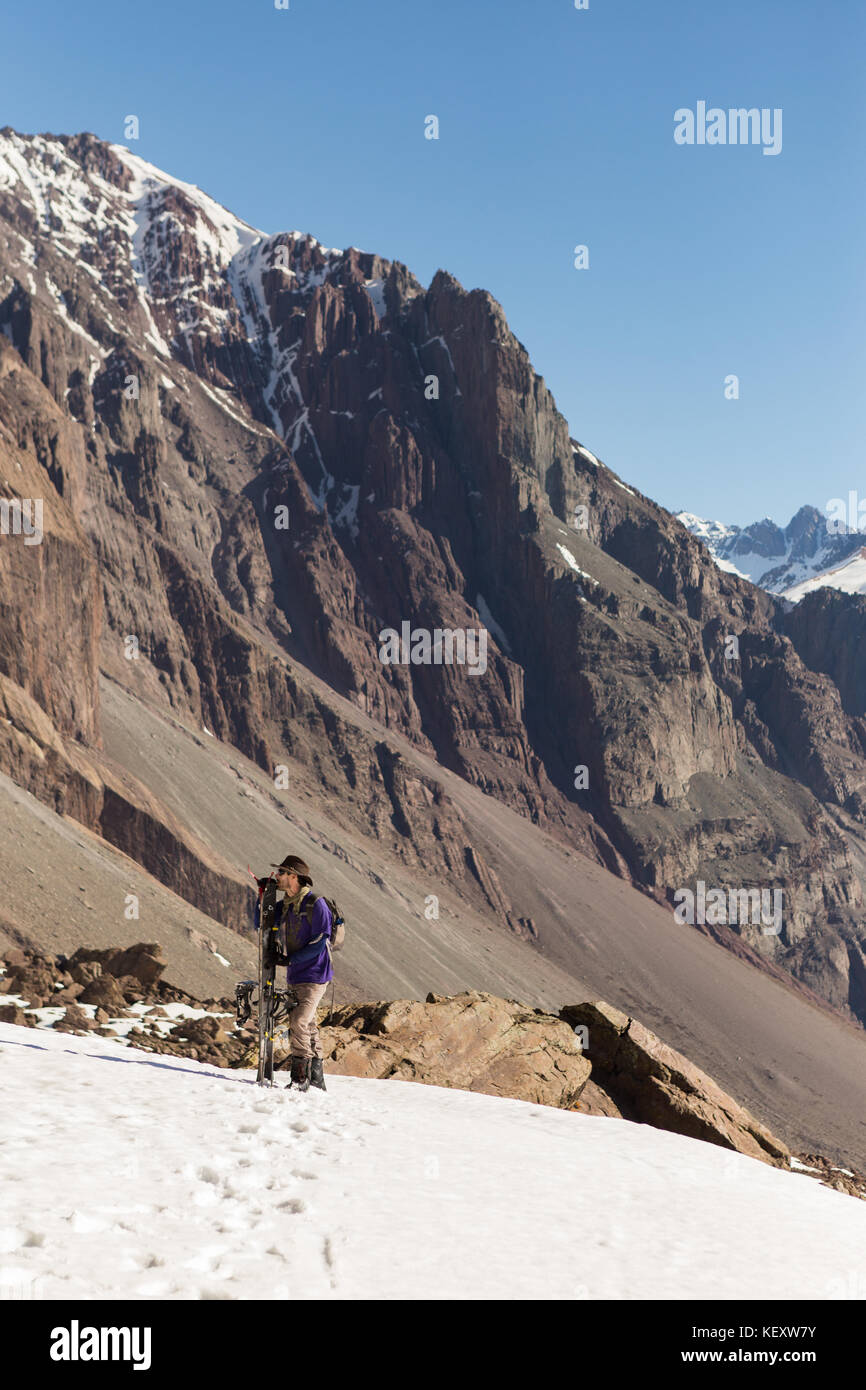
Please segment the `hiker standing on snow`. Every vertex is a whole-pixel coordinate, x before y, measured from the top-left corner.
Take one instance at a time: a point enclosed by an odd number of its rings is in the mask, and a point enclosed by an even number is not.
[[[278,865],[273,865],[277,886],[286,895],[276,906],[276,922],[285,938],[287,957],[287,982],[297,995],[298,1003],[289,1016],[291,1035],[291,1084],[302,1086],[308,1084],[324,1089],[323,1056],[317,1028],[316,1009],[334,975],[329,950],[333,924],[331,912],[324,898],[312,892],[312,876],[307,865],[299,856],[289,855]]]

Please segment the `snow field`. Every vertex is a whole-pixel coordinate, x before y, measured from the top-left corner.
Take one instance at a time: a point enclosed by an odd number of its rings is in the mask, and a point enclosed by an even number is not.
[[[258,1088],[250,1071],[227,1071],[182,1059],[137,1053],[115,1040],[50,1033],[1,1024],[0,1057],[5,1101],[0,1162],[0,1295],[46,1299],[425,1299],[834,1298],[843,1287],[866,1287],[866,1205],[815,1182],[698,1141],[622,1121],[578,1115],[519,1101],[409,1083],[329,1076],[327,1093]]]

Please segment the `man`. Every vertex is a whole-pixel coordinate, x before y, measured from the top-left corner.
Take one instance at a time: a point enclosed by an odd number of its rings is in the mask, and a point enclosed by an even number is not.
[[[287,956],[287,981],[299,1000],[289,1017],[291,1036],[291,1084],[306,1090],[310,1084],[325,1090],[322,1051],[316,1023],[316,1009],[333,975],[330,954],[332,923],[331,913],[323,897],[319,897],[305,908],[305,898],[316,898],[312,891],[312,878],[307,864],[297,856],[289,855],[278,865],[273,865],[277,886],[285,895],[276,908],[276,922],[284,934]]]

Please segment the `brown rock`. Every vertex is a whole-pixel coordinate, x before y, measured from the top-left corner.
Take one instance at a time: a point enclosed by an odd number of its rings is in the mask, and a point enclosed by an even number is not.
[[[843,1169],[823,1156],[807,1154],[797,1155],[801,1163],[808,1165],[810,1171],[806,1175],[816,1177],[824,1185],[866,1201],[866,1176],[847,1168]]]
[[[84,989],[84,984],[75,983],[67,986],[61,990],[57,990],[51,1002],[56,1005],[63,1004],[71,1004],[80,996]]]
[[[663,1042],[639,1022],[602,1001],[563,1007],[559,1017],[571,1026],[582,1025],[588,1029],[587,1056],[592,1064],[594,1082],[602,1088],[622,1111],[641,1122],[720,1145],[787,1169],[790,1156],[786,1146],[694,1064]]]
[[[37,1021],[32,1015],[26,1014],[20,1006],[14,1005],[5,1005],[0,1008],[0,1022],[15,1024],[20,1026],[33,1027],[38,1026]]]
[[[85,987],[102,975],[103,971],[101,962],[95,961],[77,961],[71,967],[69,972],[75,981]]]
[[[172,1030],[172,1037],[183,1039],[207,1046],[225,1044],[228,1040],[227,1035],[221,1025],[222,1021],[211,1016],[203,1018],[183,1021],[179,1026]]]
[[[162,947],[157,943],[137,943],[137,944],[112,956],[106,964],[105,968],[118,978],[129,976],[139,981],[146,989],[155,985],[166,968],[166,962],[160,959]]]
[[[563,1108],[575,1108],[588,1079],[591,1067],[576,1046],[572,1029],[555,1017],[485,993],[472,991],[452,997],[432,995],[423,1003],[412,1000],[346,1006],[330,1017],[330,1027],[320,1029],[328,1070],[338,1074],[396,1078],[521,1099]]]
[[[140,1002],[148,996],[149,992],[138,978],[132,975],[117,976],[117,983],[126,1002],[130,1004]]]
[[[64,1016],[54,1025],[55,1031],[68,1032],[94,1031],[96,1024],[76,1003],[72,1003],[67,1006]]]
[[[101,1006],[107,1010],[110,1016],[116,1016],[125,1009],[126,1000],[118,982],[113,976],[106,974],[88,983],[79,997],[79,1002]]]
[[[575,1108],[579,1113],[596,1116],[631,1119],[631,1114],[623,1112],[606,1090],[590,1077]]]
[[[52,1002],[55,994],[53,973],[42,964],[33,963],[17,970],[13,977],[16,993],[27,999],[32,1008],[41,1007]]]

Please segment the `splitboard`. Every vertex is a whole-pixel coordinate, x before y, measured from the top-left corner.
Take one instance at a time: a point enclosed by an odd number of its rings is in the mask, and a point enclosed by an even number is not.
[[[262,1085],[273,1085],[274,1042],[276,1002],[276,968],[280,953],[276,922],[277,887],[274,878],[269,878],[261,899],[259,941],[259,1034],[257,1084]]]
[[[251,1018],[254,993],[257,989],[258,1026],[257,1063],[257,1084],[273,1086],[274,1046],[278,1016],[284,1023],[292,1006],[297,1002],[288,990],[281,994],[276,989],[276,967],[285,960],[280,950],[279,931],[276,920],[277,892],[276,880],[269,878],[259,899],[259,960],[258,981],[246,980],[236,986],[237,1023],[240,1027]],[[240,1065],[251,1065],[253,1048],[241,1060]]]

